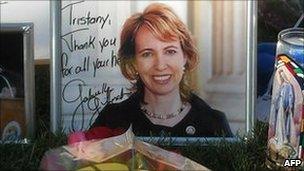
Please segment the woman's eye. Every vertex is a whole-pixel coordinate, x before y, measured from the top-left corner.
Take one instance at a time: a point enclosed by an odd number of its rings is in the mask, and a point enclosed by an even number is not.
[[[150,52],[144,52],[144,54],[143,52],[141,56],[144,57],[148,57],[152,56],[152,53]]]
[[[168,50],[167,49],[166,54],[171,55],[173,55],[177,53],[177,52],[178,51],[174,50],[170,49],[172,50]]]

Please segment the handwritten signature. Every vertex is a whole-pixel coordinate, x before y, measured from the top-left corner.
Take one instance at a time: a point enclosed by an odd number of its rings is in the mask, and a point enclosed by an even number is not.
[[[71,131],[75,131],[76,122],[75,117],[80,115],[81,119],[81,125],[80,130],[84,130],[85,112],[87,108],[92,114],[91,119],[90,117],[89,125],[91,125],[93,119],[96,114],[100,113],[102,109],[105,105],[110,104],[114,102],[122,100],[132,94],[123,87],[116,89],[108,85],[108,83],[102,83],[101,87],[97,90],[93,90],[92,88],[88,88],[88,85],[83,80],[79,79],[73,79],[66,84],[63,88],[62,93],[62,97],[63,101],[69,104],[75,104],[75,108],[73,112],[72,111]],[[72,98],[68,92],[68,90],[73,87],[76,87],[77,90],[73,91],[73,96]]]

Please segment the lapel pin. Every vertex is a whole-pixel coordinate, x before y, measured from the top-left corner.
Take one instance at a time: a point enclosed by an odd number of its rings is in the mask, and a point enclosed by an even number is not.
[[[189,126],[187,126],[185,131],[187,131],[185,132],[189,135],[194,135],[196,131],[195,127],[191,125]]]

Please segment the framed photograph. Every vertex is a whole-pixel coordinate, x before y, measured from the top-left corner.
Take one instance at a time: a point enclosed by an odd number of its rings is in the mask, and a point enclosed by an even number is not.
[[[154,2],[143,1],[135,2],[130,1],[120,2],[104,2],[82,1],[75,2],[65,1],[60,4],[56,3],[51,4],[54,15],[52,17],[52,28],[53,52],[51,63],[54,76],[51,105],[54,112],[51,112],[54,131],[61,126],[66,132],[83,131],[98,125],[98,120],[102,123],[104,118],[98,119],[100,115],[114,115],[111,121],[107,123],[110,127],[117,124],[114,118],[123,120],[125,110],[120,110],[119,115],[114,114],[112,109],[106,110],[114,104],[118,105],[129,98],[131,94],[129,91],[133,81],[123,76],[127,73],[122,72],[117,59],[122,59],[118,51],[121,46],[120,38],[125,22],[130,17],[136,13],[141,13]],[[226,132],[230,135],[245,134],[251,129],[254,123],[255,89],[256,82],[255,78],[256,52],[256,24],[255,20],[256,10],[256,2],[246,1],[163,1],[159,2],[166,5],[173,10],[179,19],[191,33],[198,52],[198,64],[196,68],[189,76],[190,87],[201,102],[209,105],[220,119],[225,117],[222,127],[229,128]],[[212,133],[195,134],[210,129],[218,129],[213,122],[205,122],[205,124],[185,125],[180,130],[182,136],[177,136],[176,141],[182,144],[190,139],[219,138]],[[149,106],[142,105],[138,110],[145,116],[155,118],[149,121],[163,119],[157,112],[151,112]],[[179,109],[168,115],[167,119],[171,119],[176,116],[187,116],[178,114],[185,108],[182,104]],[[140,79],[144,79],[143,72],[146,68],[139,65],[136,69],[141,68]],[[137,127],[134,121],[133,126],[134,130],[147,130]],[[136,104],[125,109],[135,109]],[[150,138],[147,133],[140,138]],[[148,83],[144,81],[144,87],[149,87]],[[60,53],[62,61],[57,61]],[[58,37],[59,24],[61,33]],[[154,79],[168,79],[166,77]],[[185,109],[192,109],[187,105]],[[57,89],[61,90],[60,96]],[[189,134],[191,138],[185,138]],[[156,134],[155,138],[160,139]],[[193,108],[195,104],[190,104]],[[143,39],[144,42],[150,42]]]
[[[35,103],[34,88],[35,90],[34,79],[34,63],[33,30],[34,25],[31,23],[1,23],[0,30],[0,50],[1,54],[0,61],[0,118],[1,131],[0,129],[1,141],[15,141],[30,137],[34,135],[35,115],[35,111],[34,107]]]

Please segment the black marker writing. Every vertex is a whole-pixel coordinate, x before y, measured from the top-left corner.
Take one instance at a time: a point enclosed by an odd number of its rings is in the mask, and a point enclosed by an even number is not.
[[[119,65],[119,58],[117,58],[117,56],[112,49],[111,54],[111,67],[117,67],[115,66]]]
[[[95,49],[95,37],[94,37],[90,35],[87,39],[87,40],[80,42],[79,41],[75,39],[73,34],[72,34],[69,36],[70,40],[68,41],[64,38],[62,38],[67,46],[67,48],[68,48],[70,52],[74,52],[75,51],[80,50],[91,49],[89,48]]]
[[[82,66],[76,66],[75,69],[75,74],[77,74],[81,72],[84,72],[89,71],[89,67],[90,65],[89,64],[90,60],[90,56],[88,56],[84,58],[83,57]]]
[[[70,103],[77,101],[80,97],[81,99],[82,87],[85,86],[85,82],[83,80],[79,79],[74,79],[72,80],[67,83],[66,84],[63,88],[62,93],[62,97],[65,102]],[[78,85],[79,87],[78,91],[74,92],[76,94],[73,94],[74,97],[69,98],[69,96],[70,94],[65,91],[67,91],[67,87],[68,88],[74,87],[72,86]]]
[[[74,33],[83,31],[88,30],[90,29],[88,28],[82,28],[80,29],[76,29],[72,31],[66,33],[60,36],[62,37],[62,38],[66,36]]]
[[[102,60],[98,58],[97,57],[95,61],[93,61],[93,69],[94,69],[93,73],[93,77],[97,76],[96,75],[96,73],[97,69],[109,66],[109,59],[103,60]]]
[[[88,25],[97,24],[101,24],[101,29],[103,28],[107,21],[108,23],[109,21],[109,14],[108,14],[105,16],[91,16],[91,12],[89,10],[86,14],[86,16],[78,18],[76,17],[71,16],[71,17],[69,18],[73,20],[70,20],[70,25]],[[73,13],[70,14],[73,15]]]
[[[95,16],[91,16],[91,12],[90,11],[86,12],[85,16],[81,17],[75,17],[74,14],[74,6],[78,5],[85,1],[77,1],[79,2],[74,2],[67,5],[62,8],[62,10],[63,10],[67,9],[69,13],[69,25],[88,25],[97,24],[101,24],[101,28],[102,30],[104,26],[107,22],[109,26],[110,24],[111,26],[111,20],[109,16],[111,15],[107,14],[104,16],[99,16],[101,15]]]
[[[104,48],[110,46],[116,46],[116,38],[115,37],[110,39],[106,38],[103,38],[103,39],[99,41],[100,48],[100,52],[102,53]]]
[[[111,58],[109,59],[103,59],[97,58],[95,59],[97,60],[93,61],[93,77],[97,76],[96,75],[96,71],[99,69],[107,67],[116,67],[118,65],[119,61],[117,58],[116,53],[115,55],[114,50],[112,50],[111,53]]]
[[[70,7],[74,5],[75,4],[81,3],[85,1],[83,0],[79,1],[77,1],[70,4],[65,5],[67,6],[62,7],[61,11],[62,10],[63,10],[67,8],[68,7]]]
[[[69,58],[67,54],[68,53],[63,52],[61,56],[61,61],[62,59],[61,64],[61,68],[62,76],[63,78],[67,76],[72,75],[72,71],[73,67],[68,67],[68,64]]]
[[[85,114],[90,116],[90,126],[95,115],[101,112],[102,108],[107,104],[122,100],[127,96],[131,94],[129,92],[125,87],[119,86],[115,87],[109,84],[109,82],[100,83],[100,81],[109,80],[113,79],[108,77],[106,73],[109,69],[116,67],[119,63],[119,60],[115,52],[116,51],[117,41],[116,35],[112,35],[110,30],[111,36],[106,36],[110,33],[105,32],[112,27],[111,14],[105,13],[101,14],[97,11],[85,8],[82,11],[85,0],[71,1],[71,2],[63,7],[62,10],[66,14],[67,20],[62,24],[68,26],[68,32],[62,34],[61,38],[65,52],[62,53],[61,69],[63,80],[67,82],[63,87],[62,92],[62,99],[64,107],[67,108],[72,115],[71,127],[73,132],[77,128],[84,129]],[[90,76],[84,72],[89,72]],[[100,29],[104,29],[100,33]],[[103,75],[101,77],[101,70]],[[95,78],[97,74],[98,78]]]
[[[61,63],[62,69],[61,67],[62,76],[63,78],[69,76],[69,75],[78,74],[84,72],[88,72],[90,68],[90,56],[89,56],[82,58],[82,62],[81,65],[71,66],[69,64],[69,59],[68,55],[64,52],[63,52],[61,57],[62,59],[62,65]]]
[[[67,103],[73,103],[77,104],[73,112],[72,123],[71,122],[72,131],[75,131],[75,120],[76,114],[80,114],[82,117],[84,123],[85,108],[86,109],[87,109],[93,113],[93,118],[95,114],[100,112],[102,107],[108,104],[122,99],[130,95],[130,92],[126,92],[123,87],[118,89],[119,94],[118,95],[114,95],[115,91],[116,92],[114,88],[109,86],[107,83],[103,83],[100,90],[94,90],[91,88],[88,89],[88,91],[84,91],[84,90],[87,86],[85,82],[83,80],[79,79],[74,79],[70,81],[63,87],[62,94],[63,101]],[[69,94],[68,92],[71,88],[75,88],[76,86],[76,91],[73,91],[73,96]],[[82,123],[81,129],[83,129],[83,125]],[[85,92],[89,92],[87,94],[83,93]],[[103,99],[102,96],[106,96]]]

